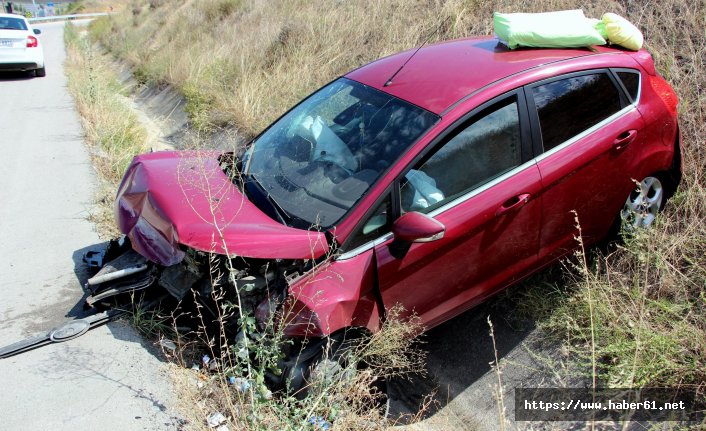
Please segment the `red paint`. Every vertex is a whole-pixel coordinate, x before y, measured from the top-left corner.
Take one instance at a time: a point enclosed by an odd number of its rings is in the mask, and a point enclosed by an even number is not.
[[[445,231],[445,227],[439,222],[428,216],[415,212],[410,212],[403,215],[396,220],[392,228],[392,232],[396,238],[402,241],[411,242],[428,239],[440,235]]]
[[[383,87],[388,78],[406,61],[416,48],[383,58],[349,73],[347,77],[411,102],[430,111],[439,114],[463,97],[497,80],[535,67],[573,58],[588,57],[603,53],[622,52],[614,49],[603,47],[596,47],[594,52],[588,49],[524,49],[510,50],[496,38],[488,37],[462,39],[444,42],[424,47],[410,60],[393,80],[391,85]]]
[[[283,311],[284,321],[289,323],[284,331],[289,336],[328,335],[344,328],[353,326],[367,329],[373,333],[379,329],[380,321],[379,316],[380,312],[373,292],[375,264],[372,249],[351,259],[343,261],[333,261],[316,268],[311,272],[294,281],[289,289],[289,298]]]
[[[285,310],[286,332],[292,336],[324,336],[353,325],[375,332],[381,327],[378,291],[386,309],[402,303],[408,314],[416,313],[429,328],[461,313],[576,248],[575,210],[587,245],[603,237],[638,179],[671,169],[677,135],[676,97],[667,83],[656,78],[653,61],[645,50],[634,53],[606,47],[587,49],[522,49],[510,51],[491,37],[450,41],[422,48],[387,87],[382,86],[410,55],[409,51],[387,57],[348,73],[347,77],[398,97],[441,115],[441,120],[393,165],[331,232],[338,244],[344,244],[366,213],[438,135],[481,104],[507,92],[544,79],[573,72],[612,67],[638,69],[642,76],[640,105],[601,128],[556,151],[526,164],[523,170],[433,217],[436,222],[413,212],[400,217],[393,231],[397,238],[382,241],[346,259],[332,256],[290,284]],[[270,219],[245,198],[220,170],[214,153],[153,153],[135,158],[118,193],[116,209],[121,230],[129,235],[136,249],[149,258],[165,265],[180,260],[180,246],[252,257],[300,259],[323,257],[329,250],[324,234],[286,227]],[[436,233],[445,228],[443,238],[428,242],[411,242],[427,233]]]
[[[166,266],[179,262],[183,256],[179,245],[205,251],[249,257],[268,258],[303,259],[319,258],[329,250],[324,233],[296,229],[285,226],[269,218],[247,199],[220,169],[216,152],[156,152],[135,157],[120,186],[116,200],[116,217],[121,231],[129,236],[135,249],[149,259]]]

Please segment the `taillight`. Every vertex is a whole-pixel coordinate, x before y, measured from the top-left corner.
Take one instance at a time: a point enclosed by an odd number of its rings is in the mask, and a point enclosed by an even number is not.
[[[27,37],[27,41],[26,46],[28,48],[38,47],[38,41],[36,37],[30,35],[30,36]]]
[[[662,100],[671,114],[675,116],[677,115],[678,96],[668,82],[658,75],[650,76],[650,84],[655,92]]]

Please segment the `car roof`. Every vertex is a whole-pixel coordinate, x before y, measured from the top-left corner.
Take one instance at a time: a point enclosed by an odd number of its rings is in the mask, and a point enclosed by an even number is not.
[[[459,39],[426,46],[420,49],[395,77],[390,85],[384,86],[387,81],[412,54],[416,48],[380,59],[348,73],[346,77],[403,99],[437,114],[441,114],[456,102],[475,91],[503,78],[543,65],[560,61],[605,53],[625,52],[617,49],[598,46],[589,48],[561,49],[532,48],[511,50],[495,37],[487,37]]]
[[[8,17],[17,18],[21,19],[26,20],[26,19],[23,15],[17,14],[0,13],[0,17]]]

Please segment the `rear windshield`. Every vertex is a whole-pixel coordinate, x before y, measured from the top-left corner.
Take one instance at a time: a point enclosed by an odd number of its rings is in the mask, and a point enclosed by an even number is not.
[[[28,30],[26,23],[23,19],[19,18],[7,17],[0,17],[0,30]]]

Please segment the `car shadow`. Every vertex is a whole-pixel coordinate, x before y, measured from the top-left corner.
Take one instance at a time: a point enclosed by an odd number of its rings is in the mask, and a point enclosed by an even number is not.
[[[429,396],[433,393],[433,402],[427,407],[424,417],[433,415],[478,381],[493,370],[491,366],[495,361],[495,350],[500,360],[524,341],[534,331],[534,325],[519,329],[512,326],[492,304],[483,304],[427,332],[421,336],[417,347],[425,353],[427,358],[424,374],[416,374],[405,378],[395,379],[390,382],[391,397],[396,400],[391,407],[393,416],[416,414]],[[495,349],[491,337],[488,319],[492,322],[495,339]]]
[[[95,244],[76,250],[72,253],[72,258],[74,265],[74,273],[82,289],[82,297],[66,312],[65,317],[77,319],[84,318],[94,314],[98,312],[98,310],[85,305],[90,292],[87,287],[87,280],[95,274],[95,270],[90,268],[83,260],[86,253],[90,251],[100,251],[105,249],[108,245],[108,240],[100,243]],[[124,319],[126,318],[121,318],[115,321],[112,321],[106,324],[114,338],[127,342],[138,343],[147,351],[163,363],[165,359],[161,352],[155,345],[153,341],[142,336],[128,323]]]
[[[102,242],[75,250],[72,254],[72,258],[74,265],[74,273],[81,289],[82,297],[66,312],[65,317],[76,318],[83,318],[95,313],[95,310],[85,307],[85,300],[91,294],[87,288],[87,281],[94,273],[82,259],[88,251],[99,251],[106,248],[108,242]]]
[[[0,71],[0,81],[20,81],[29,80],[34,78],[34,72],[10,71]]]
[[[390,400],[390,418],[399,423],[428,419],[433,420],[441,417],[447,422],[449,417],[470,429],[492,429],[488,422],[497,421],[499,404],[503,407],[507,420],[514,418],[514,388],[521,387],[554,386],[563,384],[557,380],[555,367],[560,349],[559,343],[547,339],[535,322],[517,310],[517,297],[512,294],[527,288],[527,284],[521,284],[427,332],[421,336],[417,347],[427,354],[424,373],[392,379],[388,384]],[[496,372],[496,351],[498,361],[501,365],[501,373]]]

